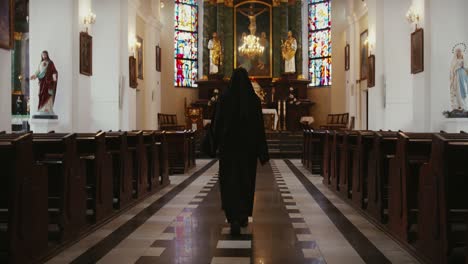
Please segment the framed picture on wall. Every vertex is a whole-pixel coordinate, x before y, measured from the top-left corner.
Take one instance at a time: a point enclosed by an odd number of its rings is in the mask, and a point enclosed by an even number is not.
[[[360,34],[360,78],[361,80],[365,80],[367,79],[368,67],[368,31],[366,30]]]
[[[92,36],[91,36],[86,32],[81,32],[80,35],[80,74],[91,76],[92,74]]]
[[[136,63],[136,59],[134,56],[130,56],[129,59],[129,86],[132,88],[137,88],[138,84],[137,79],[137,72]]]
[[[161,49],[159,45],[157,45],[156,48],[155,58],[156,60],[156,71],[161,72]]]
[[[424,33],[422,27],[411,34],[411,72],[412,74],[416,74],[424,71]]]
[[[144,61],[143,47],[143,40],[141,37],[137,36],[137,44],[138,42],[137,49],[137,61],[138,75],[138,79],[139,79],[143,80],[143,76],[144,64],[143,66]]]
[[[345,71],[348,71],[350,68],[350,46],[348,43],[345,47]]]
[[[13,49],[14,33],[14,0],[0,0],[0,48],[5,49]]]
[[[368,80],[367,84],[368,88],[374,87],[375,85],[375,57],[374,55],[370,55],[368,58],[368,73],[367,80]]]

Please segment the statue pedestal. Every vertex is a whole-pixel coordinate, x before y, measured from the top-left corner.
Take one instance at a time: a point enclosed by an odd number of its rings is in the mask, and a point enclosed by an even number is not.
[[[463,131],[468,132],[468,118],[447,118],[444,123],[443,126],[443,130],[449,133],[458,133],[461,131]]]
[[[30,123],[31,130],[35,133],[47,133],[51,131],[56,131],[59,126],[59,122],[58,118],[54,119],[36,118],[31,118]]]

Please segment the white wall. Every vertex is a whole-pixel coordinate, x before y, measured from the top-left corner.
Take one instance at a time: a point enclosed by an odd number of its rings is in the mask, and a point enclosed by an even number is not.
[[[0,131],[11,131],[11,51],[7,50],[0,49],[0,65],[3,65],[0,69],[0,88],[1,86],[0,93]]]
[[[75,7],[75,1],[71,0],[63,0],[59,1],[51,0],[30,1],[29,23],[30,37],[30,64],[31,74],[37,69],[41,52],[47,50],[58,71],[58,81],[54,109],[59,118],[58,125],[53,129],[59,132],[73,131],[72,117],[73,75],[75,71],[73,63],[74,51],[74,46],[73,42],[75,29],[73,20]],[[31,115],[36,114],[38,103],[38,80],[30,81],[31,97],[30,103],[31,111]],[[34,124],[31,124],[31,128],[34,132]]]
[[[384,129],[400,129],[405,131],[414,129],[413,114],[413,88],[410,64],[410,49],[410,37],[412,29],[405,18],[406,13],[412,3],[407,0],[393,0],[391,1],[384,1],[383,5],[385,11],[383,28],[385,33],[383,35],[383,56],[379,56],[377,60],[383,60],[383,76],[385,82],[382,82],[385,96],[386,101],[384,110],[385,114],[385,122]]]
[[[349,0],[347,7],[349,25],[345,32],[347,41],[351,42],[351,69],[346,75],[348,110],[352,115],[359,112],[358,105],[360,98],[356,98],[359,85],[354,83],[359,77],[359,59],[355,57],[359,51],[359,35],[363,28],[357,21],[363,16],[362,8],[367,9],[369,40],[374,47],[372,52],[376,57],[376,86],[369,89],[369,129],[386,129],[410,131],[437,131],[445,128],[447,120],[443,117],[442,112],[449,109],[449,66],[453,55],[451,51],[454,44],[461,42],[468,42],[468,32],[466,28],[468,18],[465,14],[468,9],[468,1],[462,0],[439,1],[435,0],[394,0],[390,1],[368,0],[364,2],[355,0]],[[424,54],[425,68],[424,72],[412,75],[410,68],[411,34],[414,30],[414,26],[408,23],[405,16],[411,5],[421,18],[419,24],[424,30]],[[338,100],[332,97],[332,101]]]
[[[94,131],[101,130],[116,130],[120,128],[119,109],[119,84],[121,59],[120,55],[121,51],[121,44],[119,41],[122,33],[120,25],[121,21],[120,13],[122,7],[113,0],[101,0],[97,1],[93,1],[93,11],[97,16],[96,23],[92,26],[93,44],[93,77],[82,76],[82,78],[89,78],[91,82],[89,87],[85,87],[81,92],[85,94],[84,98],[80,98],[81,109],[77,113],[81,116],[83,112],[88,113],[80,121],[80,130]],[[88,99],[86,95],[89,95],[89,101]]]

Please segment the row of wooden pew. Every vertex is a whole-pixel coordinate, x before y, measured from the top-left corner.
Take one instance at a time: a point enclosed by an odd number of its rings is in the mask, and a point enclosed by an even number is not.
[[[313,173],[323,175],[323,183],[372,219],[425,263],[468,263],[468,134],[464,132],[458,133],[409,133],[389,131],[319,131],[305,130],[304,135],[304,154],[301,162]]]
[[[124,132],[75,133],[69,134],[56,133],[38,134],[34,133],[22,134],[0,133],[0,176],[0,263],[33,263],[45,258],[62,245],[76,240],[81,235],[114,216],[120,211],[131,206],[143,198],[161,189],[169,184],[169,173],[183,173],[195,165],[194,131],[133,131]]]

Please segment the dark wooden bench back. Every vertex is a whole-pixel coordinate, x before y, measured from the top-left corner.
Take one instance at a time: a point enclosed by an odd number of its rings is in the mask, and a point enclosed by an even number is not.
[[[184,128],[184,126],[182,125],[178,125],[177,116],[178,115],[172,114],[168,114],[158,113],[158,121],[159,129],[164,130],[183,130]]]
[[[115,199],[114,208],[119,209],[123,208],[129,205],[132,200],[132,196],[133,188],[132,184],[133,166],[133,157],[128,148],[127,132],[108,132],[105,134],[106,138],[106,145],[107,151],[111,154],[112,158],[113,184],[113,195]]]
[[[428,163],[423,166],[419,175],[421,190],[419,193],[419,207],[420,216],[418,219],[418,237],[417,248],[431,263],[450,263],[448,259],[453,258],[461,252],[462,256],[457,256],[468,261],[468,256],[466,251],[460,250],[457,254],[456,248],[467,247],[468,203],[467,205],[468,171],[468,134],[461,133],[459,134],[434,134],[433,139],[431,157]]]
[[[0,229],[0,263],[34,263],[46,253],[48,240],[47,185],[48,187],[47,171],[46,167],[35,163],[33,154],[32,135],[28,134],[21,135],[4,133],[0,135],[0,164],[2,171],[2,181],[0,188],[0,224],[6,228]]]

